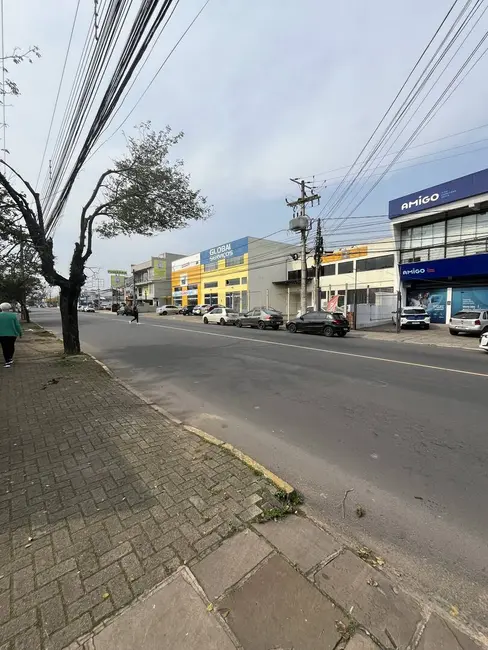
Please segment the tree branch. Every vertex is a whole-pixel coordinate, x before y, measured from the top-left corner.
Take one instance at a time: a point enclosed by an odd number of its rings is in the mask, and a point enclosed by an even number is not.
[[[25,179],[10,165],[2,159],[0,163],[4,165],[8,168],[21,180],[32,195],[33,196],[38,214],[39,225],[43,228],[43,220],[42,207],[41,207],[39,195]],[[26,203],[25,199],[22,197],[24,203]],[[20,197],[23,196],[18,193]],[[4,183],[4,187],[7,188]]]

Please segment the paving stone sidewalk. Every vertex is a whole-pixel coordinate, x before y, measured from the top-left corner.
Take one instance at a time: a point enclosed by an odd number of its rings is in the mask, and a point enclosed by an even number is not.
[[[63,648],[112,613],[164,579],[184,563],[203,556],[273,503],[274,487],[226,451],[205,442],[171,423],[115,382],[89,357],[62,360],[60,342],[46,334],[28,331],[18,345],[16,361],[12,368],[0,370],[0,650]]]
[[[462,633],[451,619],[442,618],[404,591],[382,560],[368,550],[344,547],[332,534],[301,515],[258,524],[255,517],[277,505],[274,486],[228,453],[170,422],[115,382],[91,358],[61,359],[59,342],[41,332],[29,332],[19,346],[15,366],[0,372],[0,650],[134,650],[393,650],[479,650],[482,645]]]

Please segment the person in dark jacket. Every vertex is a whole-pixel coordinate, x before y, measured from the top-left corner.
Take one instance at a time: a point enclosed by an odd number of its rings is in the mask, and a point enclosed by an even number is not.
[[[137,304],[135,304],[132,311],[133,317],[132,321],[130,321],[131,325],[135,320],[138,326],[139,324],[139,314],[137,306]]]
[[[10,368],[12,364],[15,351],[15,344],[17,337],[22,337],[22,330],[16,314],[11,311],[11,305],[8,303],[2,303],[0,306],[0,342],[2,349],[5,362],[4,368]]]

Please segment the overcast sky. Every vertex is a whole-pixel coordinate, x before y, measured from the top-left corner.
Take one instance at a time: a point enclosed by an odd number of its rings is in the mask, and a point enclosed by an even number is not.
[[[194,186],[201,189],[215,209],[210,221],[152,238],[97,240],[90,266],[129,269],[131,262],[140,262],[163,251],[188,254],[247,235],[262,237],[286,228],[291,212],[283,199],[293,197],[297,189],[288,178],[314,175],[317,186],[328,180],[321,192],[324,201],[331,196],[345,169],[355,159],[450,6],[452,0],[377,0],[367,3],[356,0],[212,0],[124,126],[127,131],[142,120],[151,120],[157,130],[168,124],[176,131],[183,130],[186,136],[173,155],[184,160]],[[8,66],[23,94],[7,107],[9,161],[34,184],[39,170],[77,0],[5,0],[5,49],[38,45],[43,57],[30,65]],[[403,169],[388,175],[357,210],[356,215],[386,215],[389,199],[486,167],[488,126],[405,152]],[[416,145],[485,124],[487,56],[476,68],[418,138]],[[96,179],[125,146],[120,130],[83,169],[54,240],[59,270],[65,273],[78,229],[79,212]],[[205,0],[182,0],[111,128],[124,119],[169,51]],[[82,0],[47,157],[51,155],[91,17],[93,2]],[[375,218],[351,220],[336,231],[339,220],[327,222],[327,246],[386,235],[389,227]],[[487,27],[488,13],[460,52],[465,57]],[[286,241],[287,233],[279,232],[273,238]],[[42,189],[47,168],[45,163],[39,185]],[[417,164],[433,158],[445,158],[429,164]],[[440,81],[434,99],[446,84]],[[420,120],[420,113],[411,121],[411,128]],[[466,143],[476,143],[464,148],[454,148]]]

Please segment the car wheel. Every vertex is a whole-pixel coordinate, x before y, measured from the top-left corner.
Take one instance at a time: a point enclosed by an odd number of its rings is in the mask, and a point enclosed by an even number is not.
[[[481,332],[481,336],[482,335],[488,332],[488,326],[485,326]]]
[[[330,326],[326,326],[323,328],[323,332],[324,336],[328,337],[332,337],[334,335],[334,331],[332,327]]]
[[[163,315],[165,316],[169,313],[167,311],[163,311],[162,314]]]
[[[258,329],[262,330],[266,329],[266,324],[262,321],[258,321],[257,328],[258,326]]]
[[[295,323],[290,323],[287,328],[289,332],[294,333],[298,332],[297,331],[297,327]]]
[[[208,324],[209,322],[207,317],[203,317],[205,318],[203,320],[204,324]]]
[[[226,320],[225,322],[224,318],[221,318],[220,320],[220,324],[221,326],[225,326],[226,324]]]
[[[459,332],[455,330],[449,330],[451,335],[456,336],[460,333]]]
[[[346,331],[342,330],[341,330],[337,332],[338,336],[341,337],[345,337],[346,335]]]
[[[237,320],[235,324],[237,327],[242,328],[242,322],[239,320]]]

